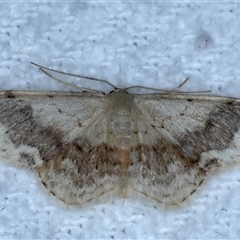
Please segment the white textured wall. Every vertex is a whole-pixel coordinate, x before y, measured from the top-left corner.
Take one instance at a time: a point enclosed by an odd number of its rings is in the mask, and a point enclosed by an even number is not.
[[[62,90],[66,88],[56,84],[39,72],[37,68],[30,65],[30,61],[61,70],[109,80],[119,87],[134,85],[141,85],[173,89],[187,77],[191,80],[182,88],[186,90],[212,90],[212,94],[240,97],[240,3],[179,3],[134,2],[46,3],[0,3],[0,83],[1,89],[9,89]],[[176,239],[197,238],[237,238],[240,234],[240,170],[236,169],[216,176],[208,181],[187,206],[177,210],[171,211],[156,208],[154,203],[146,201],[122,199],[80,208],[69,209],[58,204],[42,190],[33,174],[0,163],[0,238],[43,238],[63,238],[67,239],[78,238],[126,239],[133,238],[172,238]]]

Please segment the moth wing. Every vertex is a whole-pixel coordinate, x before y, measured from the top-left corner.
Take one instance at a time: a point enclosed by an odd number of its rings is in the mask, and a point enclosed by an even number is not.
[[[240,163],[239,155],[240,151],[240,137],[239,133],[240,121],[240,101],[235,99],[216,97],[207,97],[179,95],[145,95],[141,96],[135,96],[135,102],[138,108],[138,115],[137,122],[139,139],[139,143],[131,149],[129,173],[130,178],[129,183],[131,188],[160,202],[171,205],[178,204],[182,202],[195,192],[202,183],[208,174],[221,167],[227,166],[236,163]]]
[[[115,188],[117,177],[117,165],[115,171],[109,171],[108,160],[116,157],[114,151],[105,144],[107,135],[107,118],[105,112],[106,104],[106,100],[103,95],[90,93],[66,93],[48,92],[50,93],[16,91],[12,92],[0,92],[0,135],[1,139],[0,154],[2,158],[7,159],[16,165],[37,171],[44,186],[56,197],[69,204],[80,204],[91,200]]]

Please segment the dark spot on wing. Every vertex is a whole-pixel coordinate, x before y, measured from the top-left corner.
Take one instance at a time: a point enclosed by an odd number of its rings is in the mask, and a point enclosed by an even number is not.
[[[80,120],[78,118],[78,126],[81,127],[82,127],[82,124]]]
[[[15,98],[15,96],[11,90],[5,91],[5,95],[4,93],[5,98]]]
[[[47,184],[43,181],[42,182],[43,186],[47,188]]]
[[[54,98],[54,95],[53,95],[49,93],[46,95],[50,98]]]

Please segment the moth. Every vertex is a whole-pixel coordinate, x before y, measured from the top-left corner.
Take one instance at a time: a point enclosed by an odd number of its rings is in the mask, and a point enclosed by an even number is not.
[[[144,195],[165,205],[179,205],[193,194],[211,173],[215,172],[240,163],[240,99],[232,98],[184,94],[178,91],[171,91],[153,94],[129,94],[129,88],[118,88],[107,82],[114,90],[108,94],[84,89],[79,92],[66,92],[16,91],[0,91],[0,157],[20,167],[34,171],[48,191],[66,204],[75,205],[81,205],[92,200],[111,193],[124,197],[137,193]],[[48,68],[37,65],[44,72],[54,78],[47,72]]]

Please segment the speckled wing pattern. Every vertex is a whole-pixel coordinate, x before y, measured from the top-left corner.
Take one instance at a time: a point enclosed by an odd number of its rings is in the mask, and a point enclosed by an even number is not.
[[[36,172],[44,186],[55,196],[67,204],[83,204],[111,192],[116,192],[123,197],[133,193],[138,192],[166,205],[177,205],[181,203],[196,191],[209,174],[219,169],[239,163],[240,143],[240,100],[231,98],[204,96],[195,96],[176,94],[160,94],[138,95],[130,94],[121,89],[106,95],[95,93],[82,92],[78,93],[64,92],[4,91],[0,93],[0,157],[14,164]]]

